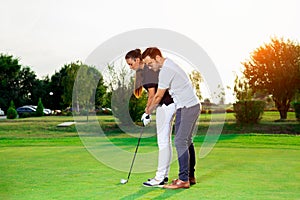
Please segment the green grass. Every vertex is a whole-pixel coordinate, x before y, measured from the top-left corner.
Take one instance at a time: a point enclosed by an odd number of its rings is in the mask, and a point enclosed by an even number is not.
[[[120,184],[120,178],[127,178],[127,172],[118,171],[103,164],[93,157],[82,144],[74,126],[63,128],[56,127],[56,125],[65,121],[72,121],[72,117],[53,117],[31,118],[12,120],[0,120],[0,199],[183,199],[300,199],[300,148],[299,123],[290,115],[289,122],[283,123],[274,122],[277,113],[265,113],[264,118],[260,125],[242,127],[234,123],[232,114],[227,114],[223,132],[213,150],[204,159],[197,156],[196,175],[198,183],[187,190],[167,190],[156,188],[146,188],[141,185],[146,179],[153,176],[155,172],[139,173],[133,173],[127,185]],[[134,152],[137,138],[126,135],[116,128],[111,117],[102,115],[99,119],[102,124],[110,141],[122,148]],[[198,155],[204,139],[205,130],[209,125],[209,121],[201,117],[199,131],[195,139],[196,150]],[[151,152],[157,150],[156,137],[142,138],[139,152]],[[170,178],[177,178],[178,165],[176,160],[171,167]],[[141,165],[138,154],[134,169]],[[129,168],[131,163],[125,163]]]

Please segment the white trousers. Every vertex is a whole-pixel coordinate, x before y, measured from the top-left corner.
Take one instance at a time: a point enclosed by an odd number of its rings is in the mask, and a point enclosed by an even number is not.
[[[172,142],[171,138],[172,128],[172,124],[175,114],[176,111],[176,107],[174,103],[167,105],[163,104],[162,106],[157,107],[156,112],[156,119],[157,137],[157,141],[159,150],[158,157],[158,166],[156,174],[155,179],[159,180],[163,180],[166,176],[167,178],[169,173],[170,168],[170,164],[172,160]]]

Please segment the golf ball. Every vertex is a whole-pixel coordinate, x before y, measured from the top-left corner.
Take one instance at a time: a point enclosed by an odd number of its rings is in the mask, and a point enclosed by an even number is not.
[[[125,184],[127,181],[128,180],[122,179],[119,181],[123,184]]]

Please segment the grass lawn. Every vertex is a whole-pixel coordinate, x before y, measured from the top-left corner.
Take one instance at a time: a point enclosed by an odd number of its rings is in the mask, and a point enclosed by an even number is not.
[[[274,122],[278,114],[266,113],[260,125],[244,126],[235,125],[232,114],[226,116],[226,121],[224,125],[224,130],[213,150],[204,158],[197,157],[196,173],[197,184],[186,190],[166,190],[158,188],[147,188],[142,186],[142,182],[153,176],[155,172],[139,173],[133,173],[128,184],[120,185],[120,178],[127,178],[127,172],[122,172],[109,167],[100,162],[90,154],[80,140],[74,126],[63,128],[56,127],[60,122],[73,121],[73,117],[48,117],[11,120],[0,120],[0,199],[149,199],[208,199],[300,199],[300,137],[299,122],[295,121],[293,114],[289,115],[289,122]],[[134,152],[137,138],[129,136],[115,128],[112,118],[100,116],[100,120],[106,128],[108,137],[112,143],[120,147]],[[195,146],[198,153],[204,138],[205,131],[209,125],[208,116],[201,116],[198,134],[195,138]],[[142,138],[139,152],[149,152],[157,150],[156,137]],[[177,177],[178,167],[177,161],[172,163],[170,175],[171,179]],[[134,169],[141,165],[138,154]],[[125,163],[129,168],[131,163]]]

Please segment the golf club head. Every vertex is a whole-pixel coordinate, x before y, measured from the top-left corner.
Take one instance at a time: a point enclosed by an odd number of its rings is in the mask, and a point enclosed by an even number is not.
[[[125,184],[129,181],[125,179],[121,179],[120,182],[121,184]]]

